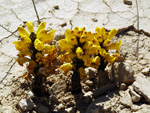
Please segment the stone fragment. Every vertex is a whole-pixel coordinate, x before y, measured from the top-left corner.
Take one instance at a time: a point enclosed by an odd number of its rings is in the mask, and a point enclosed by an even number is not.
[[[86,92],[90,90],[90,87],[89,86],[85,86],[84,88],[84,92],[85,90]]]
[[[120,100],[121,104],[122,104],[129,107],[133,104],[132,101],[131,97],[129,93],[129,90],[122,92],[120,92],[121,97]]]
[[[18,112],[14,110],[11,106],[0,106],[0,113],[18,113]]]
[[[121,90],[125,90],[127,87],[127,85],[125,83],[121,83],[120,88]]]
[[[51,88],[51,93],[50,91],[51,94],[57,96],[55,97],[60,97],[60,95],[61,97],[60,92],[65,92],[67,87],[66,83],[63,79],[62,81],[57,82],[52,85]]]
[[[108,73],[105,71],[100,70],[98,74],[99,78],[99,83],[100,85],[104,85],[107,84],[110,79],[108,77]],[[108,67],[107,69],[109,69]]]
[[[124,0],[124,4],[131,5],[132,5],[132,0]]]
[[[139,111],[137,110],[141,109],[141,106],[135,105],[133,104],[131,107],[131,111],[134,112]]]
[[[31,110],[33,107],[33,102],[29,99],[21,99],[19,103],[20,108],[24,111]]]
[[[116,89],[116,85],[114,84],[108,84],[106,85],[105,85],[93,91],[93,96],[96,97],[109,91],[111,91],[115,89]]]
[[[145,68],[140,72],[146,75],[147,74],[150,72],[150,68]]]
[[[28,92],[28,96],[31,100],[34,96],[34,95],[32,91],[30,91]]]
[[[85,72],[88,78],[90,79],[94,79],[96,76],[98,72],[97,69],[91,67],[87,67],[86,69],[85,67]]]
[[[89,86],[93,86],[93,81],[89,80],[86,80],[85,84]]]
[[[146,60],[143,59],[139,61],[140,64],[144,66],[145,65],[147,64]]]
[[[143,76],[140,76],[140,75],[136,77],[136,80],[133,84],[133,89],[137,92],[141,94],[143,97],[144,95],[144,97],[148,103],[149,101],[150,103],[150,80]]]
[[[66,108],[65,111],[68,113],[75,113],[75,111],[73,107],[68,107],[70,108]]]
[[[112,66],[112,78],[117,85],[120,85],[122,83],[129,84],[133,83],[134,79],[134,71],[131,66],[126,64],[122,62],[115,62]]]
[[[92,94],[94,94],[90,91],[88,91],[88,92],[84,94],[84,99],[85,103],[90,103],[92,100]]]
[[[49,111],[48,107],[41,105],[40,105],[38,109],[38,113],[49,113]]]
[[[139,102],[141,98],[141,96],[137,93],[134,91],[132,86],[127,87],[129,88],[129,93],[130,91],[131,97],[133,102]]]

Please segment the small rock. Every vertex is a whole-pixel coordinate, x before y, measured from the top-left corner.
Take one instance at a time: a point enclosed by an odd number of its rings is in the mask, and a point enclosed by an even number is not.
[[[51,86],[51,91],[50,89],[51,93],[50,91],[51,94],[57,96],[55,97],[60,97],[60,95],[61,97],[60,92],[65,92],[67,88],[66,82],[63,80],[55,83]]]
[[[142,65],[146,65],[148,63],[143,59],[138,62]]]
[[[98,72],[97,69],[91,67],[87,67],[86,69],[85,67],[85,72],[88,78],[90,79],[94,79],[96,76]]]
[[[130,86],[128,87],[130,91],[129,91],[131,95],[132,101],[135,102],[139,102],[141,98],[141,96],[134,91],[132,86]]]
[[[31,100],[34,96],[34,95],[32,91],[30,91],[28,92],[28,96]]]
[[[65,111],[68,113],[75,113],[75,111],[73,107],[68,107],[70,108],[66,108]]]
[[[89,86],[93,86],[93,81],[88,80],[84,83]]]
[[[142,70],[141,73],[145,74],[145,75],[149,73],[150,72],[150,68],[146,68]]]
[[[85,86],[84,88],[84,92],[85,90],[86,92],[90,90],[90,87],[89,86]]]
[[[125,83],[121,83],[120,88],[121,90],[125,90],[127,87],[127,85]]]
[[[99,78],[99,83],[100,85],[104,85],[108,83],[109,79],[110,80],[107,72],[105,71],[100,70],[98,74]],[[107,67],[107,69],[108,69],[108,68]]]
[[[134,72],[131,66],[126,64],[122,62],[115,62],[112,66],[112,71],[108,73],[112,73],[112,78],[117,85],[120,85],[122,83],[128,84],[132,84],[134,80]]]
[[[104,104],[104,108],[102,108],[106,111],[110,110],[112,106],[111,105],[110,101],[108,101]]]
[[[19,113],[17,112],[10,106],[3,106],[1,107],[0,105],[0,113]]]
[[[141,106],[136,105],[132,105],[131,107],[131,111],[134,112],[139,111],[137,110],[141,109]]]
[[[115,89],[116,89],[116,85],[114,84],[109,84],[105,85],[93,91],[93,96],[95,97],[100,96],[100,95],[105,93],[109,91],[111,91]]]
[[[143,97],[144,95],[144,97],[148,103],[149,101],[150,103],[150,80],[143,76],[140,76],[140,75],[136,77],[136,80],[133,84],[133,89],[137,92],[141,94]]]
[[[129,107],[133,104],[132,101],[131,97],[129,93],[129,90],[122,92],[120,92],[121,97],[120,100],[121,104],[122,104]]]
[[[20,108],[24,111],[31,110],[33,107],[33,102],[29,99],[21,99],[19,103]]]
[[[124,4],[131,5],[132,5],[132,1],[130,0],[124,0]]]
[[[84,99],[85,103],[90,103],[92,100],[92,94],[94,94],[90,91],[88,91],[88,92],[84,94]]]
[[[49,111],[48,107],[41,105],[40,105],[38,109],[38,113],[49,113]]]

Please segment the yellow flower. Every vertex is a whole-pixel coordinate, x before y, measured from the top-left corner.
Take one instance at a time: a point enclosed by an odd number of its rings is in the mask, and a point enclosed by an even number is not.
[[[21,41],[27,44],[31,44],[31,39],[28,37],[21,37]]]
[[[86,41],[86,37],[83,35],[82,35],[79,40],[81,42],[79,43],[84,43]]]
[[[44,22],[40,23],[40,25],[38,27],[38,28],[36,32],[36,36],[37,35],[39,34],[41,30],[45,29],[46,25],[46,22]]]
[[[27,21],[26,25],[28,30],[30,33],[34,32],[34,30],[32,22],[28,21]]]
[[[119,47],[123,44],[122,43],[120,40],[119,42],[113,43],[106,48],[107,50],[111,49],[115,49],[119,51]]]
[[[28,46],[30,46],[28,44],[24,43],[21,41],[15,41],[11,43],[15,44],[15,46],[18,51],[27,50],[28,50]]]
[[[109,37],[107,38],[111,40],[116,34],[117,32],[117,29],[112,29],[109,33]]]
[[[84,67],[80,67],[78,70],[80,74],[80,77],[82,80],[86,78],[87,76],[84,69],[82,68]]]
[[[30,56],[31,58],[32,54],[31,52],[28,48],[28,50],[24,50],[20,51],[18,55],[17,56],[19,57]]]
[[[25,57],[19,57],[16,59],[16,63],[17,61],[19,65],[23,66],[23,64],[30,61],[30,59]]]
[[[81,59],[84,52],[83,51],[81,47],[77,47],[76,52],[78,58]]]
[[[62,62],[70,62],[71,63],[73,58],[77,57],[76,56],[76,54],[72,52],[67,52],[64,54],[59,55],[59,60]]]
[[[103,44],[103,47],[105,47],[109,45],[110,45],[110,40],[108,39],[106,39]]]
[[[58,44],[61,49],[61,51],[65,51],[64,50],[67,52],[71,52],[74,46],[67,40],[66,39],[62,39],[58,42],[60,43]]]
[[[42,58],[44,56],[39,52],[37,52],[35,56],[37,57],[35,58]]]
[[[34,42],[34,47],[39,51],[41,51],[44,47],[43,41],[42,43],[39,39],[36,39]]]
[[[114,64],[115,59],[117,58],[112,55],[108,54],[107,53],[106,57],[105,57],[108,62],[112,64],[113,62]]]
[[[55,49],[56,49],[54,45],[44,45],[42,52],[44,54],[50,54],[48,55],[52,54]]]
[[[100,60],[101,60],[99,56],[97,56],[93,59],[92,63],[96,64],[98,67],[100,64]]]
[[[90,49],[93,45],[94,44],[90,41],[88,41],[83,45],[83,49],[87,49],[86,50]]]
[[[30,60],[29,63],[28,67],[27,68],[31,71],[33,71],[37,65],[35,61],[34,60]]]
[[[19,32],[21,37],[29,37],[29,34],[23,27],[19,26],[18,29]]]
[[[66,63],[62,65],[61,65],[60,69],[63,71],[64,71],[65,74],[67,74],[67,72],[71,70],[72,68],[73,70],[73,65],[70,63]]]
[[[100,55],[104,57],[106,57],[107,53],[105,49],[101,48],[100,51]]]
[[[88,54],[97,55],[100,49],[100,46],[94,45],[88,50],[87,49],[85,53]]]
[[[86,55],[83,55],[82,59],[84,62],[85,67],[86,66],[90,66],[93,60],[90,56],[85,54]]]

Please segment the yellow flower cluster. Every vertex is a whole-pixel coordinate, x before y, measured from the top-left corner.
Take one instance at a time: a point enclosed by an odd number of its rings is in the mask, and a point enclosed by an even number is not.
[[[116,60],[119,55],[118,51],[116,54],[112,55],[108,53],[108,50],[113,49],[115,49],[119,51],[119,47],[121,46],[122,42],[120,41],[116,43],[112,43],[111,45],[111,40],[115,35],[117,32],[117,30],[116,29],[112,29],[110,32],[106,32],[105,28],[102,28],[96,27],[95,32],[97,33],[91,33],[90,31],[86,32],[84,27],[82,28],[75,27],[74,30],[67,29],[65,33],[65,39],[62,39],[60,40],[58,45],[60,46],[61,51],[65,51],[65,53],[60,55],[59,58],[61,62],[67,62],[61,66],[60,69],[61,69],[66,73],[70,70],[74,68],[77,68],[80,74],[81,79],[82,78],[85,78],[85,73],[83,69],[84,66],[97,68],[98,69],[102,63],[106,62],[107,63],[112,63]]]
[[[38,67],[38,68],[42,66],[47,67],[51,66],[52,64],[55,60],[57,56],[57,50],[54,45],[50,45],[50,41],[53,39],[55,31],[53,30],[49,31],[45,30],[46,24],[45,22],[42,22],[38,27],[37,31],[35,33],[34,30],[32,22],[28,21],[27,21],[26,25],[29,32],[29,34],[23,27],[19,26],[18,29],[18,30],[20,34],[21,40],[17,41],[14,41],[13,44],[15,44],[16,49],[19,51],[18,57],[16,61],[17,61],[22,67],[24,63],[28,62],[28,66],[27,68],[29,72],[29,73],[24,75],[24,78],[27,79],[28,79],[31,74],[34,74],[35,69]]]

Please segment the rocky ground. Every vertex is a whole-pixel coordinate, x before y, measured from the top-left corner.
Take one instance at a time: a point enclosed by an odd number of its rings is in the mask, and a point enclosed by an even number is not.
[[[58,70],[58,73],[50,76],[47,80],[49,90],[50,96],[46,95],[39,98],[33,94],[30,88],[30,83],[28,83],[21,77],[25,70],[25,67],[21,67],[15,62],[17,51],[11,42],[16,41],[19,35],[17,31],[17,26],[22,25],[22,27],[27,20],[33,21],[35,27],[38,26],[36,15],[31,0],[25,1],[27,0],[0,0],[0,7],[1,10],[0,15],[1,17],[0,24],[9,29],[12,33],[0,26],[0,73],[1,71],[0,80],[0,113],[52,113],[50,112],[59,113],[67,112],[65,113],[149,113],[150,106],[149,102],[150,102],[150,51],[150,17],[149,13],[150,9],[150,1],[146,0],[93,0],[35,0],[35,2],[41,21],[46,21],[48,29],[56,29],[55,38],[56,42],[60,39],[64,37],[64,32],[66,28],[72,29],[76,26],[81,27],[86,27],[86,30],[94,32],[96,26],[102,27],[103,26],[108,30],[114,28],[118,28],[118,33],[114,40],[115,41],[121,40],[123,44],[120,48],[120,61],[107,66],[105,73],[100,71],[100,72],[90,67],[85,69],[88,76],[86,80],[81,82],[82,88],[82,93],[77,94],[73,94],[68,90],[68,82],[72,73],[71,70],[66,77],[62,72]]]

